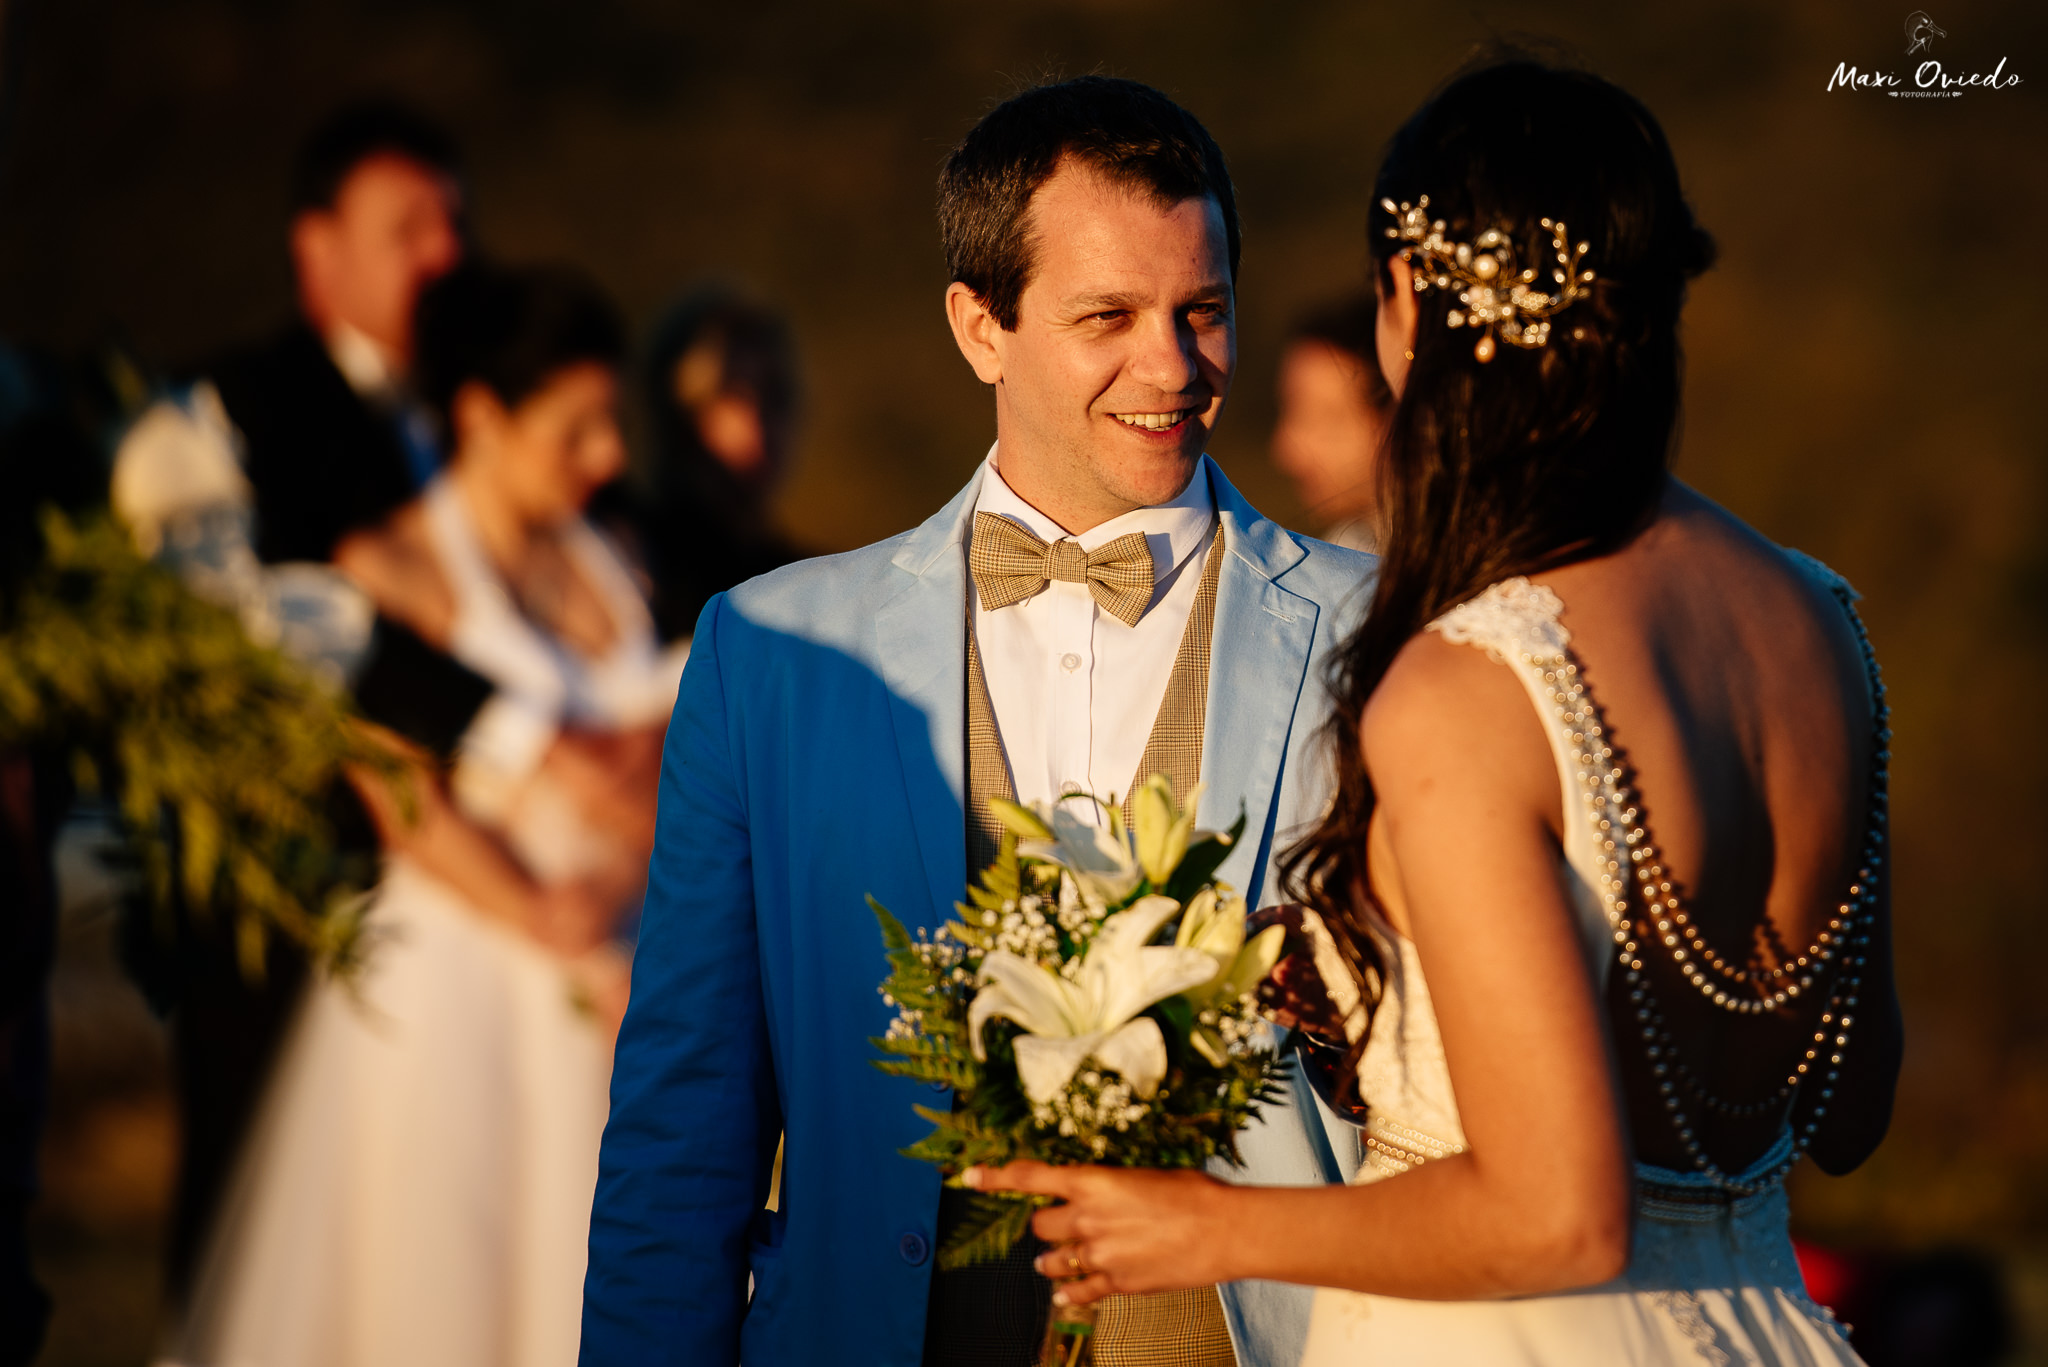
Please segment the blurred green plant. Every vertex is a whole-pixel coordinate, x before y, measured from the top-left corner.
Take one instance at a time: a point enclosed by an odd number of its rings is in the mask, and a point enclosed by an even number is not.
[[[53,507],[42,514],[43,560],[0,601],[0,748],[51,748],[68,755],[80,791],[109,801],[124,846],[139,870],[160,932],[169,935],[176,897],[202,925],[229,917],[242,974],[260,981],[271,934],[292,940],[332,971],[345,974],[360,962],[365,882],[338,845],[327,807],[347,768],[399,785],[400,806],[411,811],[400,758],[357,720],[348,698],[278,651],[252,643],[234,613],[194,594],[176,575],[140,556],[124,529],[103,511],[72,520]]]

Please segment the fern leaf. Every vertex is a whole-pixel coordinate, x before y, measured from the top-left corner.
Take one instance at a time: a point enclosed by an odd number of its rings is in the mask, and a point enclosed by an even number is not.
[[[976,1192],[969,1200],[966,1212],[939,1252],[938,1265],[941,1270],[950,1271],[977,1264],[999,1260],[1009,1252],[1028,1230],[1033,1213],[1046,1202],[1041,1198]]]
[[[893,956],[898,953],[914,952],[914,941],[902,923],[870,894],[866,899],[868,905],[875,914],[880,925],[884,948]]]

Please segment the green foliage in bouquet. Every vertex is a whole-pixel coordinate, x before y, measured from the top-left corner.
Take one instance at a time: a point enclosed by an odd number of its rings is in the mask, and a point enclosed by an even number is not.
[[[193,916],[205,919],[231,909],[238,959],[246,976],[261,977],[270,932],[295,940],[331,968],[347,970],[360,948],[360,881],[375,870],[345,868],[324,807],[345,765],[357,765],[395,781],[399,762],[354,720],[348,700],[277,651],[252,644],[233,613],[195,596],[175,575],[139,556],[124,529],[105,516],[73,523],[52,509],[43,516],[45,558],[0,608],[0,747],[54,748],[69,754],[81,791],[104,793],[116,808],[118,827],[160,915],[168,914],[175,882]]]
[[[1183,810],[1164,776],[1154,776],[1135,796],[1129,829],[1116,803],[1081,794],[1065,801],[1100,802],[1105,824],[1084,823],[1062,804],[1036,811],[999,800],[996,810],[1007,828],[997,857],[936,934],[912,934],[872,897],[891,971],[880,990],[899,1014],[877,1040],[882,1071],[952,1088],[953,1109],[914,1107],[935,1129],[904,1154],[939,1166],[951,1183],[966,1168],[1018,1160],[1192,1169],[1219,1155],[1238,1162],[1236,1135],[1277,1093],[1273,1053],[1259,1046],[1254,992],[1279,955],[1279,934],[1244,938],[1245,905],[1213,876],[1243,830],[1243,815],[1228,833],[1193,832],[1193,794]],[[1036,1201],[1010,1194],[975,1193],[966,1217],[938,1254],[943,1269],[999,1258],[1025,1233]]]

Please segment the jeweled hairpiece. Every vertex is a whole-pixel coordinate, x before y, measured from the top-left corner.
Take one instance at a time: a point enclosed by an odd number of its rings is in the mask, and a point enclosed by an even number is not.
[[[1387,237],[1405,242],[1400,255],[1411,264],[1414,291],[1458,288],[1457,301],[1464,307],[1450,309],[1446,321],[1452,328],[1468,326],[1483,330],[1473,353],[1482,364],[1495,355],[1495,336],[1524,349],[1548,345],[1552,316],[1587,295],[1595,273],[1580,267],[1590,243],[1570,244],[1565,222],[1544,218],[1540,224],[1551,231],[1556,263],[1550,272],[1556,294],[1535,287],[1537,269],[1519,267],[1512,239],[1499,229],[1487,229],[1471,244],[1445,239],[1445,221],[1429,219],[1426,194],[1414,205],[1382,199],[1382,206],[1397,222],[1385,231]]]

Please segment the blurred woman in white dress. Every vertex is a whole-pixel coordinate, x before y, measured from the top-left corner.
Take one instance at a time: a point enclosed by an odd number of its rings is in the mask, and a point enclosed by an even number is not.
[[[1201,1174],[1022,1167],[980,1180],[1066,1199],[1037,1217],[1048,1275],[1086,1274],[1063,1289],[1073,1299],[1259,1277],[1319,1286],[1302,1361],[1312,1367],[1430,1364],[1849,1364],[1857,1360],[1840,1327],[1807,1296],[1789,1243],[1783,1175],[1803,1155],[1833,1174],[1856,1168],[1884,1136],[1902,1047],[1890,949],[1885,783],[1889,739],[1882,687],[1847,584],[1812,560],[1776,546],[1666,473],[1681,388],[1677,328],[1687,280],[1711,261],[1658,124],[1636,100],[1596,77],[1514,59],[1454,79],[1398,132],[1374,187],[1379,359],[1397,399],[1381,485],[1384,553],[1368,616],[1339,663],[1335,802],[1293,869],[1320,920],[1301,923],[1336,1005],[1307,1056],[1362,1119],[1368,1158],[1350,1187],[1283,1190],[1229,1186]]]
[[[615,412],[623,332],[608,303],[578,276],[470,266],[436,284],[421,301],[418,356],[424,394],[446,417],[454,450],[448,469],[382,527],[344,542],[336,561],[389,616],[490,685],[447,754],[419,753],[407,803],[371,782],[362,785],[387,843],[386,871],[370,912],[368,960],[354,978],[320,983],[308,996],[216,1232],[171,1356],[194,1367],[568,1367],[576,1358],[587,1221],[607,1100],[611,1039],[624,1004],[624,962],[611,937],[637,895],[650,847],[658,750],[683,658],[658,648],[650,617],[624,566],[579,514],[590,493],[624,466]],[[396,710],[433,708],[425,693],[400,699]]]

